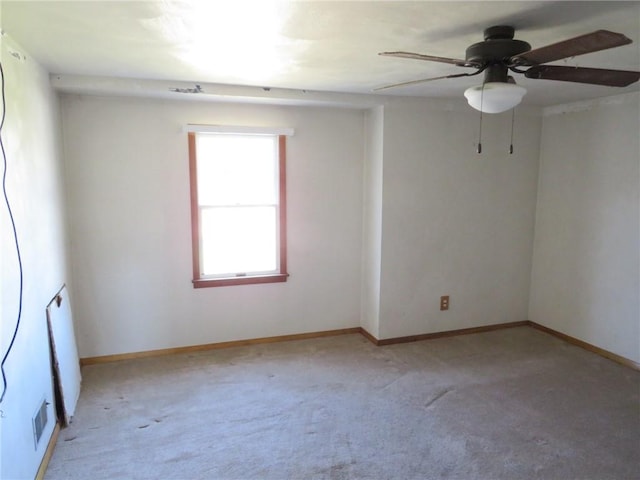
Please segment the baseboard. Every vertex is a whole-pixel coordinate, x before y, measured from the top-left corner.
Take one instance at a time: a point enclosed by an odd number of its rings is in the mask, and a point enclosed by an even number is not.
[[[36,475],[35,480],[43,480],[49,463],[54,451],[57,440],[59,435],[60,429],[60,424],[56,422],[54,429],[48,443],[47,448],[44,455],[39,467]]]
[[[403,343],[407,343],[425,340],[463,335],[499,330],[509,328],[520,327],[529,325],[529,321],[519,321],[513,322],[475,327],[437,332],[432,333],[382,339],[378,339],[362,328],[363,335],[376,345],[380,346]]]
[[[343,329],[305,333],[232,341],[189,346],[145,351],[101,356],[81,358],[80,361],[81,366],[103,363],[107,363],[124,360],[180,354],[243,346],[271,343],[327,337],[340,335],[361,333],[361,327],[354,327]]]
[[[171,348],[93,357],[80,358],[81,366],[140,358],[180,354],[243,346],[309,339],[359,333],[376,346],[381,346],[463,335],[486,332],[510,328],[527,326],[554,336],[560,339],[640,372],[640,364],[632,360],[531,321],[530,320],[512,322],[423,334],[382,339],[378,339],[365,329],[361,327],[269,337]]]
[[[375,345],[378,346],[379,344],[378,345],[379,340],[365,329],[362,327],[360,327],[360,333],[368,340]]]
[[[531,327],[556,337],[562,340],[591,352],[599,355],[615,362],[631,368],[640,371],[640,364],[634,361],[578,339],[539,324],[532,321],[528,321],[527,324]]]

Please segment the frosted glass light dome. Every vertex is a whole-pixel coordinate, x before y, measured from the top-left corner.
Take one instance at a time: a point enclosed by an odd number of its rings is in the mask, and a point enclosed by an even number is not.
[[[479,85],[468,88],[464,93],[470,106],[477,110],[487,113],[500,113],[512,109],[521,102],[523,97],[526,93],[526,89],[518,85],[512,83],[498,82],[489,82],[482,85]]]

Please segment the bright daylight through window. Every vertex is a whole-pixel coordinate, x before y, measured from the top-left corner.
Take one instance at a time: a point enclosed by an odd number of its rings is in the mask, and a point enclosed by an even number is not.
[[[194,287],[235,285],[240,284],[281,282],[286,281],[286,192],[285,177],[286,136],[277,134],[220,132],[189,132],[189,154],[190,162]]]

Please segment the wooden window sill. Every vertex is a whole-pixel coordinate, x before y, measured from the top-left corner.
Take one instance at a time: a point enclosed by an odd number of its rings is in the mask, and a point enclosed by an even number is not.
[[[219,278],[211,279],[194,279],[193,284],[194,288],[201,288],[218,287],[238,285],[260,284],[269,283],[277,283],[286,282],[289,275],[285,273],[286,274],[276,274],[252,276]]]

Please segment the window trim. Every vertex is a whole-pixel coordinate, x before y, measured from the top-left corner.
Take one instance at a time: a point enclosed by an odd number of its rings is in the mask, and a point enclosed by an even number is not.
[[[255,284],[274,283],[286,282],[289,275],[287,269],[286,202],[286,135],[279,132],[275,133],[278,138],[279,208],[279,273],[273,274],[210,278],[202,278],[200,267],[200,209],[198,204],[197,177],[196,131],[188,131],[189,170],[190,190],[191,217],[193,288],[200,288]]]

